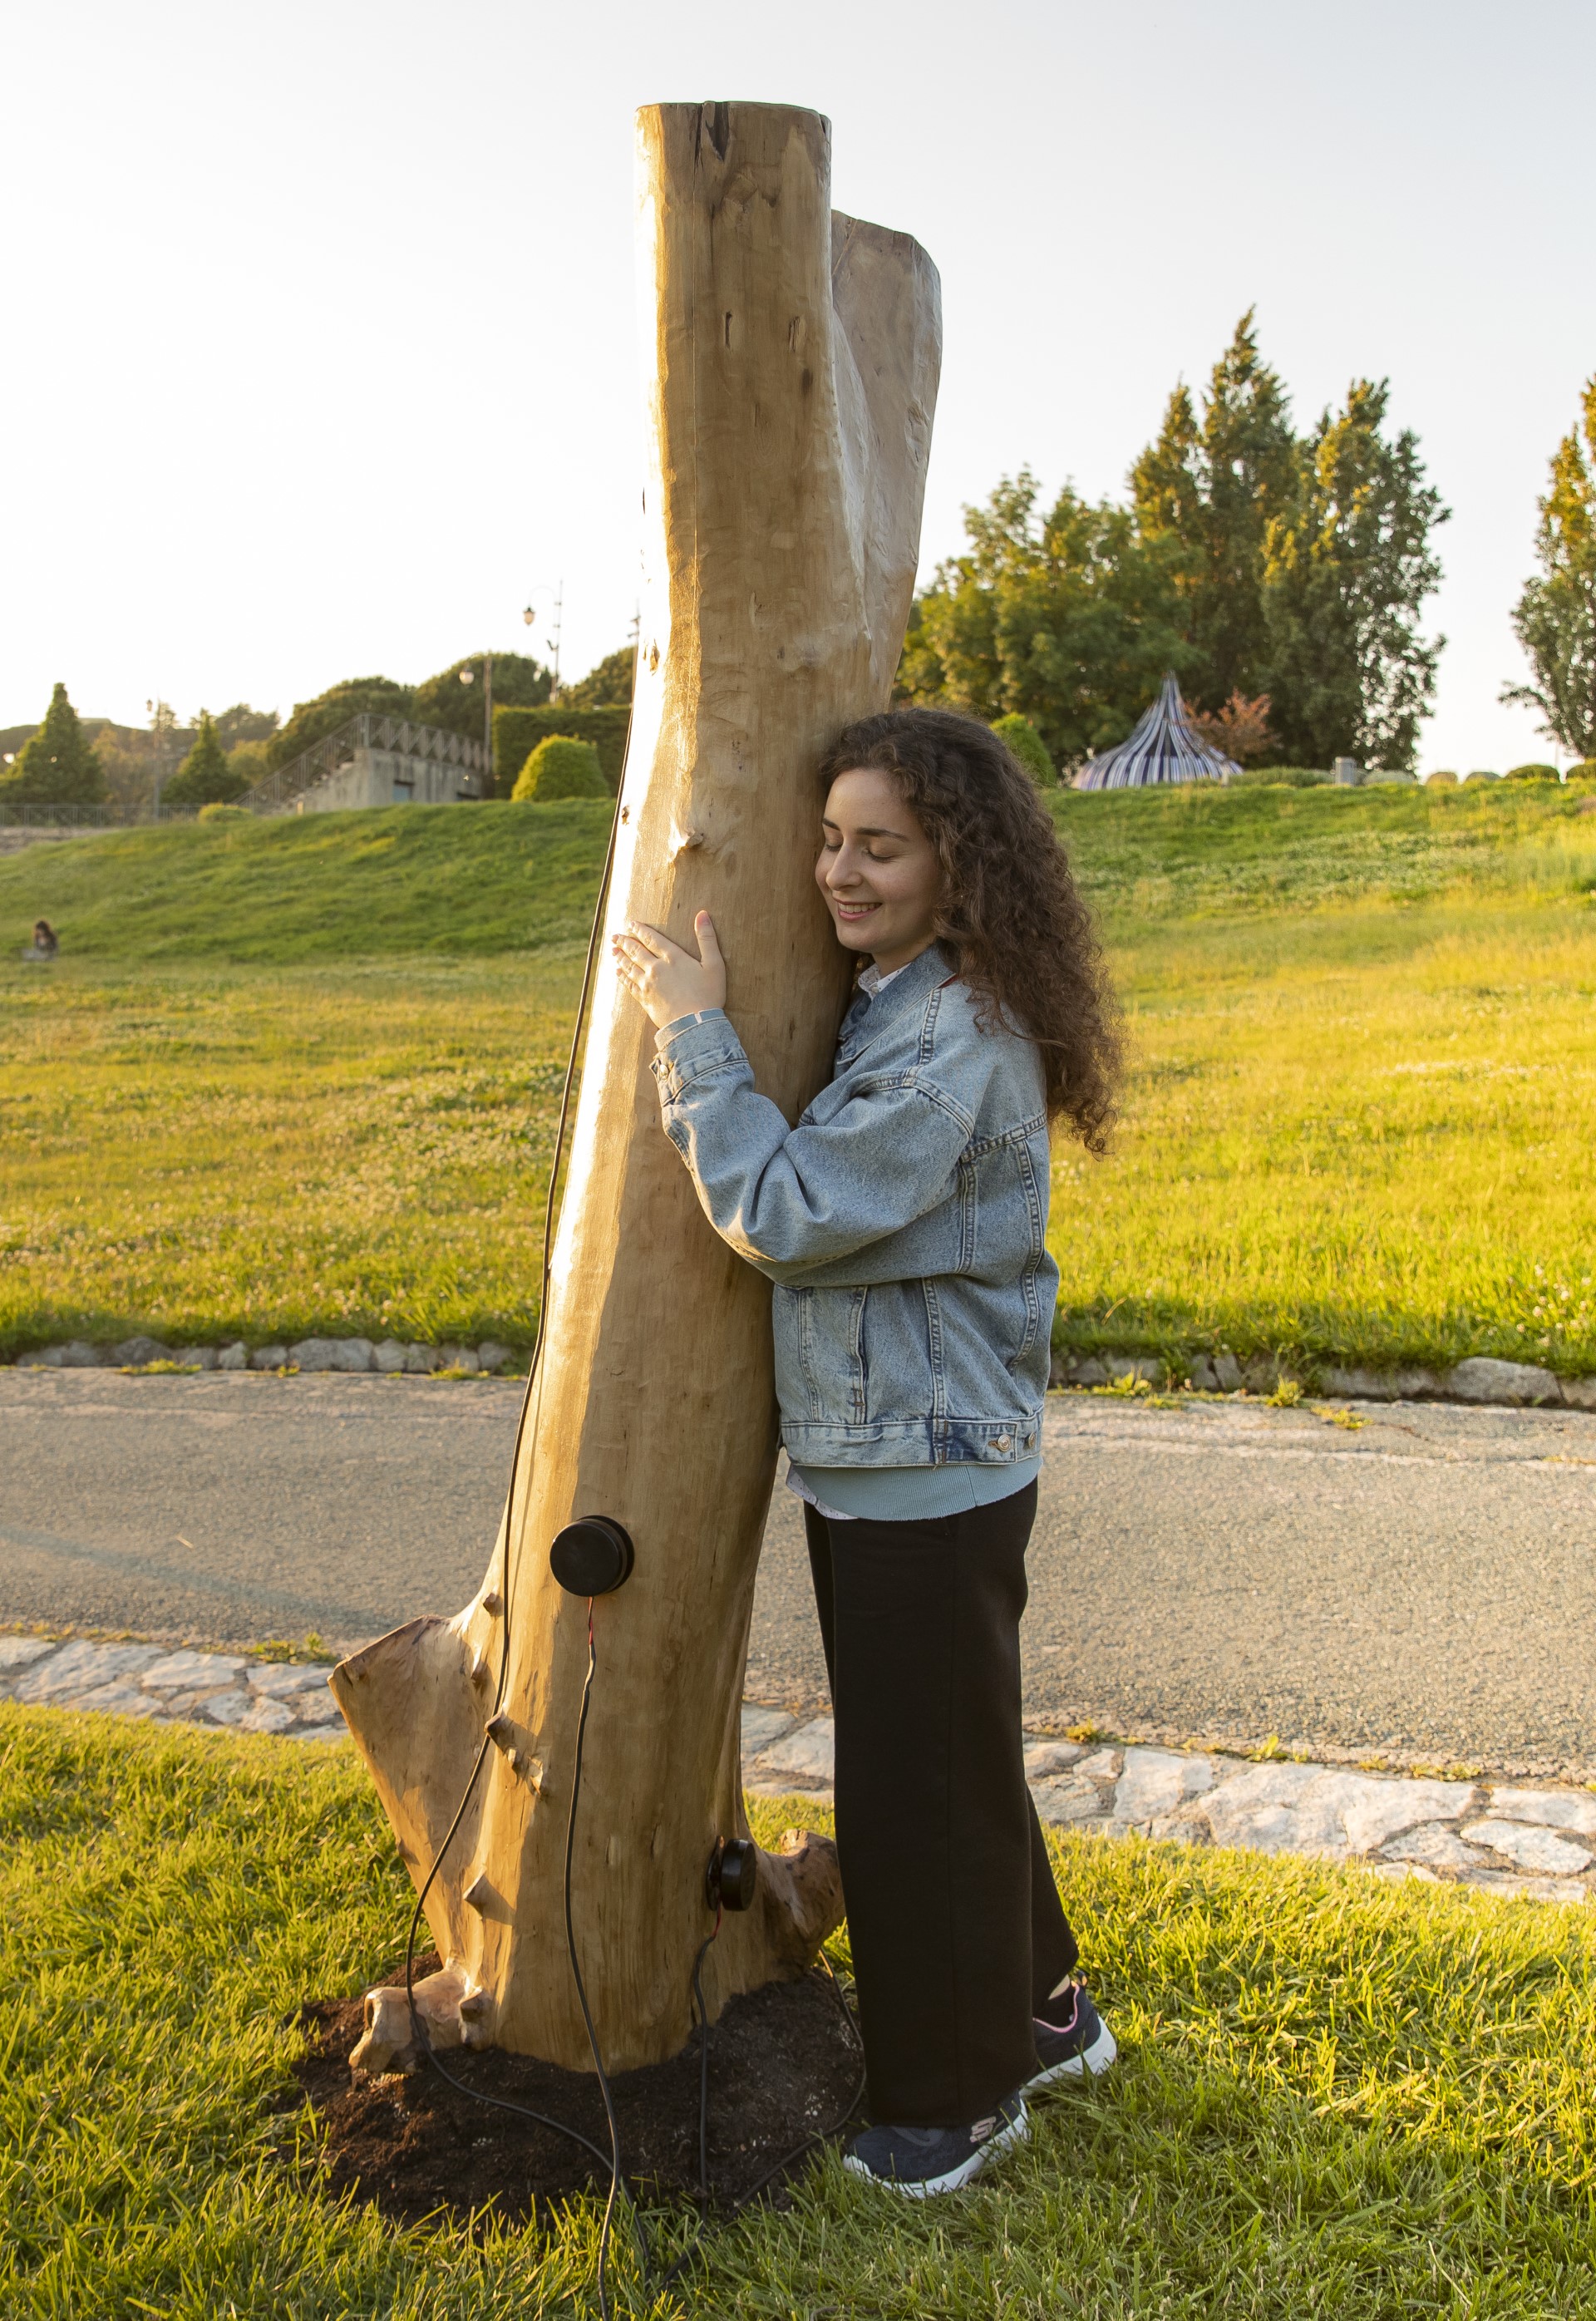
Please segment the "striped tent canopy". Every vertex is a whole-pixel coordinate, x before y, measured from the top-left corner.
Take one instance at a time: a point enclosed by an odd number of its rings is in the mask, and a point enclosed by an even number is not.
[[[1203,740],[1191,723],[1172,671],[1166,675],[1159,696],[1125,742],[1091,759],[1076,778],[1075,787],[1091,789],[1222,779],[1240,772],[1240,766]]]

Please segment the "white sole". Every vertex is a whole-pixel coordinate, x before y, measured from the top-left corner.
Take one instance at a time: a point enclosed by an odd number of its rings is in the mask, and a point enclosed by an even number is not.
[[[1115,2061],[1117,2053],[1117,2041],[1106,2024],[1100,2024],[1098,2037],[1084,2050],[1038,2073],[1025,2084],[1024,2093],[1035,2093],[1066,2079],[1083,2080],[1089,2075],[1094,2078],[1105,2072]]]
[[[880,2189],[907,2198],[926,2198],[959,2189],[975,2179],[995,2156],[1029,2140],[1028,2116],[1022,2103],[1014,2119],[992,2134],[958,2168],[935,2178],[910,2180],[879,2176],[850,2153],[844,2158],[844,2170]]]

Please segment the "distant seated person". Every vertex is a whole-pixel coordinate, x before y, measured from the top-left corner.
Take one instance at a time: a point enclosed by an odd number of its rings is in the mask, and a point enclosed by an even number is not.
[[[34,925],[32,948],[23,954],[24,960],[45,960],[55,959],[59,951],[59,938],[47,920],[41,918]]]

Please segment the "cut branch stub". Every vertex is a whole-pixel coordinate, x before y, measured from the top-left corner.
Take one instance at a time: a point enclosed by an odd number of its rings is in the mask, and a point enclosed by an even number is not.
[[[458,1620],[397,1651],[390,1638],[349,1664],[338,1694],[419,1880],[493,1713],[494,1685],[470,1679],[478,1652],[497,1675],[503,1619],[510,1654],[502,1708],[515,1744],[492,1747],[426,1911],[442,1955],[463,1959],[502,2045],[586,2069],[588,2051],[565,1952],[561,1881],[588,1613],[552,1579],[548,1545],[573,1517],[603,1513],[625,1525],[637,1549],[633,1578],[592,1608],[597,1659],[571,1880],[579,1951],[606,2064],[618,2070],[668,2058],[689,2035],[690,1962],[707,1931],[703,1872],[716,1839],[743,1834],[738,1717],[754,1573],[777,1455],[768,1283],[717,1240],[658,1120],[652,1028],[616,980],[606,947],[598,976],[534,1402],[504,1528],[481,1596]],[[650,107],[638,116],[640,232],[647,282],[645,566],[637,682],[607,924],[643,918],[689,942],[695,910],[712,910],[729,964],[728,1006],[762,1088],[793,1119],[825,1079],[849,974],[811,880],[819,808],[814,769],[844,722],[888,705],[911,597],[941,341],[935,269],[911,239],[831,213],[827,123],[796,107],[735,105]],[[754,1907],[726,1919],[704,1967],[709,2005],[802,1967],[842,1914],[834,1852],[823,1838],[762,1857]],[[485,1877],[492,1911],[464,1907],[464,1889]]]

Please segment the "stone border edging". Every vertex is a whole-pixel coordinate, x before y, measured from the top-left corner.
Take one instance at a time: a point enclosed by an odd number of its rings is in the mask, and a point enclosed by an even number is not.
[[[1372,1774],[1291,1758],[1257,1760],[1137,1745],[1069,1742],[1028,1731],[1025,1763],[1040,1818],[1049,1825],[1106,1837],[1130,1835],[1354,1863],[1394,1881],[1458,1882],[1508,1895],[1582,1904],[1596,1897],[1596,1793],[1576,1788],[1535,1789],[1502,1782]],[[754,1794],[831,1796],[834,1727],[828,1716],[803,1721],[781,1710],[745,1702],[743,1714],[744,1786]]]
[[[100,1642],[88,1639],[57,1640],[0,1634],[0,1698],[28,1704],[101,1711],[156,1722],[180,1722],[309,1740],[339,1740],[346,1734],[342,1717],[327,1687],[328,1667],[132,1642]]]
[[[178,1370],[331,1372],[431,1375],[445,1370],[458,1375],[498,1375],[518,1358],[516,1350],[499,1343],[422,1344],[389,1339],[377,1343],[364,1338],[310,1337],[291,1345],[274,1343],[251,1348],[242,1340],[220,1347],[200,1344],[174,1347],[146,1335],[136,1336],[105,1349],[86,1341],[72,1341],[19,1356],[11,1368],[147,1370],[156,1366]]]
[[[141,1370],[169,1363],[178,1370],[333,1372],[427,1375],[497,1375],[520,1358],[515,1348],[490,1340],[477,1345],[313,1337],[294,1343],[172,1346],[138,1334],[110,1348],[78,1339],[19,1356],[11,1368]],[[1481,1406],[1566,1407],[1596,1413],[1596,1377],[1566,1379],[1539,1366],[1476,1355],[1440,1372],[1415,1366],[1383,1370],[1328,1365],[1319,1368],[1316,1390],[1328,1397],[1362,1400],[1437,1399]],[[1202,1392],[1272,1394],[1294,1377],[1272,1356],[1240,1359],[1223,1352],[1192,1358],[1183,1380],[1159,1357],[1110,1352],[1097,1356],[1053,1356],[1052,1387],[1099,1388],[1127,1380]]]
[[[1386,1370],[1325,1365],[1317,1370],[1318,1391],[1332,1397],[1377,1401],[1435,1399],[1491,1406],[1560,1406],[1596,1412],[1596,1377],[1568,1379],[1538,1366],[1477,1355],[1439,1372],[1414,1366]],[[1090,1388],[1137,1379],[1154,1388],[1168,1383],[1177,1391],[1181,1382],[1161,1358],[1111,1352],[1101,1356],[1054,1357],[1051,1385]],[[1283,1383],[1305,1383],[1272,1357],[1254,1357],[1244,1364],[1233,1353],[1192,1358],[1185,1381],[1192,1391],[1272,1395]]]
[[[1041,1819],[1049,1825],[1110,1838],[1128,1834],[1359,1864],[1389,1880],[1463,1883],[1503,1894],[1583,1904],[1596,1893],[1596,1795],[1588,1789],[1373,1774],[1289,1758],[1251,1759],[1139,1745],[1068,1741],[1027,1731],[1025,1765]],[[348,1734],[327,1686],[327,1667],[144,1643],[0,1634],[0,1697],[30,1705],[123,1715],[135,1719],[338,1743]],[[832,1798],[834,1726],[830,1716],[802,1719],[780,1708],[745,1700],[742,1716],[743,1784],[752,1794]]]

